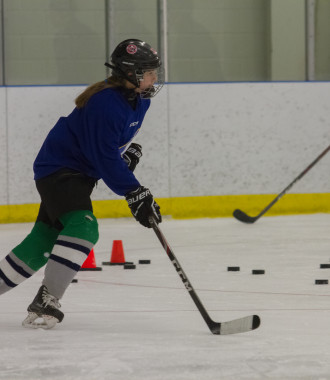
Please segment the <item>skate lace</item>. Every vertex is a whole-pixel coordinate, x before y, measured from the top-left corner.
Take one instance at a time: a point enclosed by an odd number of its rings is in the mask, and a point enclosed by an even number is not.
[[[50,306],[57,308],[60,308],[61,306],[61,305],[58,300],[55,296],[53,296],[47,292],[48,291],[44,289],[42,295],[43,303],[45,307],[49,305]]]

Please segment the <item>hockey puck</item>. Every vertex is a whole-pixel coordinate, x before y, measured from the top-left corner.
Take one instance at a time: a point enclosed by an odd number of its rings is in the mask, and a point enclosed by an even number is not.
[[[123,268],[126,269],[136,269],[136,265],[132,264],[125,264]]]
[[[320,268],[322,269],[326,268],[330,268],[330,264],[320,264]]]
[[[265,270],[257,269],[253,270],[252,269],[252,274],[256,275],[265,274]]]
[[[328,284],[328,280],[326,279],[317,279],[316,281],[315,279],[315,284]]]
[[[139,260],[139,264],[150,264],[151,262],[151,260]]]
[[[117,266],[122,266],[128,264],[133,264],[133,262],[127,262],[117,263],[113,263],[109,261],[107,262],[102,262],[102,265]]]
[[[229,266],[228,268],[227,266],[227,271],[240,271],[240,267],[238,266]]]
[[[70,282],[73,283],[78,283],[78,279],[74,279]]]

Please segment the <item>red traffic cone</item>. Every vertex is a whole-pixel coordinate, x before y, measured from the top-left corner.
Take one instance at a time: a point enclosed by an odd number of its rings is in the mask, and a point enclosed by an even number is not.
[[[94,250],[92,249],[87,257],[85,261],[80,269],[80,271],[101,271],[102,269],[101,267],[97,267],[96,264],[94,252]]]
[[[123,244],[122,240],[114,240],[113,243],[111,257],[110,262],[102,262],[103,265],[122,265],[127,264],[129,263],[125,261],[125,257],[124,253]]]

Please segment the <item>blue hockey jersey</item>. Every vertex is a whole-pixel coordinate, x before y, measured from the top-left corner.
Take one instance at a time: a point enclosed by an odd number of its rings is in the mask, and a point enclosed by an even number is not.
[[[150,105],[150,99],[141,99],[138,95],[135,111],[131,106],[120,90],[113,88],[107,88],[93,95],[84,108],[75,108],[69,116],[60,118],[45,140],[34,162],[34,176],[35,180],[45,177],[62,168],[71,168],[96,179],[102,179],[111,190],[120,196],[138,188],[140,184],[123,159],[122,155],[131,141],[139,131],[145,115]]]

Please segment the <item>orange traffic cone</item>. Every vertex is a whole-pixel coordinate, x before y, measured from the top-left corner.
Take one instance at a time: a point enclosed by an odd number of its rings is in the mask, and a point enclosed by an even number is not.
[[[111,257],[110,262],[102,262],[103,265],[122,265],[127,264],[129,263],[125,261],[125,257],[124,253],[123,244],[122,240],[114,240],[113,243]]]
[[[101,271],[102,269],[101,267],[97,267],[96,264],[94,252],[94,250],[92,249],[87,257],[85,261],[80,269],[80,271]]]

